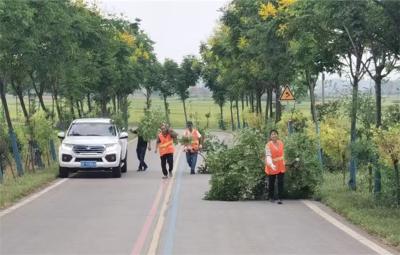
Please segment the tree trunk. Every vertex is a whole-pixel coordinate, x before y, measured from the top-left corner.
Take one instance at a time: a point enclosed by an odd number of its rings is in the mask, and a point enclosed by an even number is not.
[[[125,129],[127,130],[128,128],[128,121],[129,117],[128,108],[129,108],[128,101],[128,96],[118,96],[119,108],[119,110],[122,114],[123,124]]]
[[[57,90],[53,87],[53,94],[55,102],[57,113],[59,121],[62,121],[63,119],[63,117],[59,101],[58,96]]]
[[[165,111],[167,123],[170,124],[169,113],[169,105],[167,101],[167,96],[165,95],[163,95],[163,99],[164,103]]]
[[[78,113],[79,118],[82,118],[82,115],[79,104],[79,103],[78,99],[76,102],[76,106]]]
[[[0,79],[0,89],[1,99],[3,107],[4,113],[6,120],[9,131],[13,131],[13,128],[11,120],[10,115],[6,98],[5,91],[5,84],[3,79],[1,77]]]
[[[397,205],[400,205],[400,186],[399,173],[398,164],[398,160],[397,160],[393,162],[394,166],[395,177],[396,189],[397,201]]]
[[[71,116],[75,119],[75,113],[73,103],[74,101],[72,97],[69,99],[70,103],[69,101],[70,112]]]
[[[116,97],[114,95],[112,98],[113,110],[114,115],[117,111]]]
[[[233,110],[232,101],[234,100],[230,99],[230,107],[231,121],[231,127],[233,132],[235,129],[234,119],[233,114]]]
[[[39,84],[39,89],[37,88],[35,80],[32,73],[31,72],[30,77],[32,81],[32,84],[36,94],[38,97],[40,105],[44,112],[46,112],[47,116],[49,114],[47,109],[44,103],[43,96],[44,90],[44,86],[40,85]]]
[[[249,99],[248,95],[245,96],[246,102],[246,107],[250,106],[249,105]]]
[[[275,113],[275,123],[279,122],[281,119],[281,105],[279,100],[280,98],[280,86],[278,85],[276,86],[275,101],[276,106]]]
[[[268,91],[268,95],[267,95],[269,103],[269,118],[272,119],[273,117],[273,93],[272,88],[269,88]]]
[[[316,115],[315,102],[315,88],[317,79],[313,79],[310,72],[307,69],[305,72],[306,80],[308,85],[310,100],[310,110],[313,122],[316,123],[317,119]]]
[[[13,152],[15,161],[16,162],[17,170],[19,176],[23,175],[23,171],[20,154],[18,148],[16,140],[16,137],[13,128],[10,116],[7,102],[5,92],[5,84],[4,80],[0,76],[0,95],[7,124]]]
[[[269,113],[269,115],[268,119],[272,119],[272,88],[268,88],[267,91],[267,103],[268,101],[267,105],[268,103],[267,113]]]
[[[107,112],[107,104],[106,100],[102,99],[100,103],[101,107],[101,109],[102,117],[106,117],[108,115]]]
[[[88,93],[87,96],[88,111],[90,114],[92,111],[92,107],[90,97],[90,93]]]
[[[186,124],[188,120],[187,119],[187,114],[186,110],[185,99],[182,99],[184,112],[185,121],[185,125]]]
[[[19,85],[14,85],[16,84],[12,81],[11,83],[17,95],[20,102],[21,107],[26,121],[29,121],[29,114],[26,108],[26,106],[24,100],[23,92]]]
[[[251,112],[254,113],[254,99],[253,92],[251,92],[250,96],[250,100]]]
[[[357,113],[358,101],[358,78],[354,78],[353,82],[352,99],[351,120],[351,130],[350,144],[351,146],[355,143],[356,139],[356,131],[357,133],[356,126]],[[353,150],[351,150],[350,159],[350,166],[349,168],[350,172],[349,187],[353,190],[357,189],[356,188],[356,159]]]
[[[312,81],[311,80],[309,84],[310,102],[310,108],[313,122],[316,123],[317,119],[316,113],[315,100],[315,83]]]
[[[146,110],[150,110],[151,106],[151,101],[150,97],[151,99],[151,94],[152,94],[150,90],[148,89],[146,89]]]
[[[238,101],[239,101],[237,97],[236,99],[236,105],[237,119],[237,128],[239,129],[241,128],[240,119],[239,109],[239,105]]]
[[[258,110],[259,113],[262,114],[262,102],[261,98],[263,94],[263,92],[258,92],[257,98]]]
[[[82,100],[80,100],[78,101],[80,108],[80,112],[81,110],[82,115],[85,115],[84,110],[83,104],[84,104]]]
[[[241,97],[241,102],[242,114],[244,110],[244,94],[242,94]]]
[[[219,104],[220,110],[220,120],[219,127],[223,130],[225,130],[225,127],[223,115],[223,104]]]
[[[265,107],[265,123],[269,122],[268,121],[268,115],[269,103],[268,98],[269,100],[269,94],[267,90],[266,104]]]
[[[381,87],[382,77],[378,77],[374,80],[375,82],[375,89],[376,107],[376,127],[380,127],[382,124],[382,118],[381,116],[382,112],[381,107]]]

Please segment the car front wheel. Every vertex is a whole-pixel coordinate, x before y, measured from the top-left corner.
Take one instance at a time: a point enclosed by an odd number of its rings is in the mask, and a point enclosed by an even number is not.
[[[59,177],[62,178],[67,178],[69,174],[69,170],[68,168],[60,167],[59,168]]]
[[[121,166],[119,166],[112,169],[112,176],[115,178],[120,178],[121,176]]]
[[[123,165],[121,168],[121,172],[123,173],[127,172],[127,155],[126,153],[125,159],[122,161]]]

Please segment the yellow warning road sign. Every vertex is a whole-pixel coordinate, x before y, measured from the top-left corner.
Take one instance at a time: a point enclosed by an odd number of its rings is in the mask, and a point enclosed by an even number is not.
[[[288,86],[285,86],[285,87],[280,97],[280,101],[290,101],[295,100],[295,98],[293,94]]]

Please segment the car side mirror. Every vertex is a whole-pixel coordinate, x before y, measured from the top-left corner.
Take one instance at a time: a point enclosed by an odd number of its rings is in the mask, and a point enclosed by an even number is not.
[[[65,132],[61,131],[62,132],[58,132],[57,136],[59,137],[57,138],[64,139],[65,137]]]
[[[120,139],[127,139],[128,137],[128,133],[126,132],[121,132],[119,136]]]

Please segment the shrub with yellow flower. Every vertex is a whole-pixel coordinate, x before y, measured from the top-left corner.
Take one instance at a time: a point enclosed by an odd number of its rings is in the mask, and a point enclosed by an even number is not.
[[[277,10],[274,5],[270,2],[266,3],[268,4],[262,4],[260,9],[259,12],[260,17],[264,20],[268,19],[270,17],[275,17],[277,14]]]

